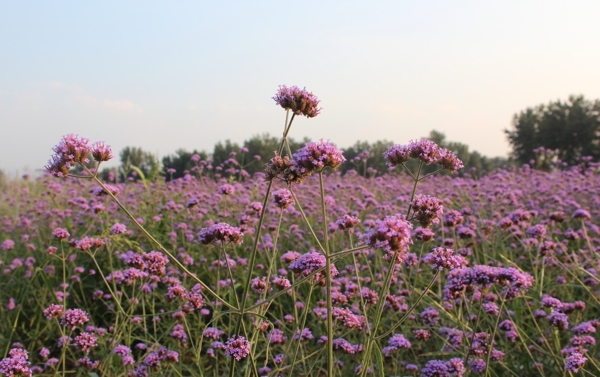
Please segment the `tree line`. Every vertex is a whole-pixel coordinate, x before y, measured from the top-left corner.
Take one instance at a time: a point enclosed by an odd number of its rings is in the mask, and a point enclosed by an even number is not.
[[[468,145],[454,141],[448,141],[442,132],[432,130],[427,137],[442,147],[452,150],[463,162],[466,167],[457,174],[484,174],[500,167],[527,163],[536,168],[548,170],[557,167],[600,161],[600,100],[590,101],[581,96],[570,96],[566,102],[557,101],[528,108],[514,115],[511,129],[504,130],[512,149],[509,157],[487,157],[469,149]],[[155,155],[138,147],[126,147],[119,152],[120,166],[115,170],[106,169],[101,173],[112,180],[141,179],[156,180],[162,178],[169,180],[180,178],[188,174],[205,175],[217,178],[222,177],[242,178],[264,170],[264,165],[279,148],[280,138],[267,134],[259,134],[239,144],[230,140],[218,142],[211,152],[180,149],[160,159]],[[342,148],[347,162],[339,168],[344,175],[352,170],[365,177],[381,175],[388,171],[382,153],[394,143],[388,140],[381,140],[373,142],[358,141],[350,147]],[[309,139],[298,140],[287,138],[292,152],[303,146]],[[435,166],[426,166],[425,173],[432,171]]]
[[[279,147],[280,138],[267,134],[258,134],[239,144],[230,140],[221,141],[216,144],[211,153],[206,151],[178,149],[172,154],[165,156],[161,160],[155,155],[138,147],[126,147],[119,152],[120,165],[115,175],[115,170],[106,169],[101,173],[107,178],[110,173],[112,180],[139,179],[155,180],[164,177],[167,181],[183,177],[186,174],[204,175],[218,177],[242,178],[264,170],[265,163],[274,156]],[[343,175],[352,170],[366,178],[383,174],[389,171],[382,153],[394,143],[386,139],[371,143],[367,141],[358,141],[350,147],[342,148],[347,162],[339,168]],[[509,159],[500,157],[490,158],[482,155],[476,151],[470,151],[467,145],[459,142],[447,141],[443,133],[433,130],[427,138],[435,142],[442,147],[450,149],[462,160],[465,166],[461,174],[477,172],[478,175],[510,163]],[[300,148],[310,140],[306,138],[299,140],[287,138],[292,152]],[[430,170],[435,167],[426,167]]]

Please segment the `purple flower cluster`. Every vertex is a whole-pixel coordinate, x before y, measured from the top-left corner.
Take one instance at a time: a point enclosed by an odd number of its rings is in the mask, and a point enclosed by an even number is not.
[[[287,179],[291,183],[299,183],[309,176],[316,172],[320,172],[327,167],[335,169],[341,165],[346,160],[339,149],[327,140],[322,139],[316,142],[308,142],[301,148],[292,155],[292,159],[289,166],[289,177],[294,179]]]
[[[74,330],[77,326],[82,325],[88,322],[89,318],[88,313],[80,309],[76,308],[77,309],[70,309],[66,310],[61,319],[61,325],[65,326],[71,330]]]
[[[30,366],[30,362],[28,360],[28,352],[23,349],[18,348],[14,348],[9,351],[9,357],[5,358],[0,361],[0,373],[2,376],[13,377],[32,377],[32,371],[29,366]]]
[[[435,142],[427,139],[411,140],[408,145],[393,145],[384,152],[384,156],[386,160],[386,164],[391,167],[401,164],[411,159],[417,159],[426,164],[436,163],[445,169],[453,172],[463,167],[462,161],[452,152],[444,148],[439,147]]]
[[[388,346],[383,348],[382,352],[386,356],[390,356],[394,352],[402,348],[408,349],[412,346],[410,342],[401,334],[394,334],[388,341]]]
[[[321,110],[318,106],[320,101],[316,96],[305,89],[300,89],[296,86],[288,87],[282,84],[273,99],[276,103],[276,104],[287,110],[291,110],[296,115],[303,115],[309,118],[317,116]]]
[[[239,361],[246,357],[250,354],[250,342],[243,336],[234,335],[229,338],[225,344],[225,354],[234,358]]]
[[[414,218],[419,222],[422,227],[427,228],[432,224],[436,224],[439,223],[439,218],[441,218],[443,214],[443,206],[440,200],[434,197],[426,195],[416,195],[411,205],[411,207],[414,212]]]
[[[462,359],[458,358],[454,358],[446,362],[439,360],[432,360],[428,361],[421,371],[421,377],[458,377],[463,375],[466,370]]]
[[[54,153],[51,157],[46,166],[46,170],[53,175],[59,177],[66,177],[71,167],[78,163],[83,164],[90,162],[88,156],[91,154],[96,161],[100,162],[109,160],[113,157],[110,147],[102,142],[98,142],[90,146],[89,139],[80,137],[77,135],[69,134],[64,136],[60,142],[53,148]]]
[[[307,276],[315,271],[320,269],[326,266],[326,257],[322,254],[315,251],[310,251],[302,255],[294,260],[290,263],[289,268],[295,273],[299,274],[303,276]],[[335,265],[331,264],[331,277],[335,276],[339,273]]]
[[[468,264],[468,261],[462,256],[454,253],[453,249],[442,247],[435,247],[431,253],[426,254],[423,258],[423,262],[430,264],[437,270],[441,270],[446,269],[451,270],[464,267]]]
[[[275,203],[279,208],[284,209],[293,204],[294,200],[292,194],[288,189],[283,188],[273,192],[272,196]]]
[[[203,228],[198,234],[198,238],[201,243],[206,245],[215,241],[217,241],[221,244],[230,244],[228,243],[241,244],[243,241],[243,234],[239,228],[230,225],[226,223],[221,222],[213,225],[208,228]]]
[[[383,220],[376,220],[374,225],[367,227],[366,232],[361,235],[361,240],[371,247],[382,249],[387,253],[386,258],[388,260],[392,258],[397,252],[397,263],[403,262],[402,254],[407,251],[412,243],[411,234],[412,225],[400,215],[386,216]]]
[[[344,215],[342,218],[338,219],[335,223],[340,230],[351,230],[357,226],[360,222],[360,218],[348,215]]]
[[[533,283],[533,277],[527,273],[522,272],[515,268],[507,268],[493,267],[482,265],[477,265],[470,268],[459,268],[452,270],[448,273],[446,285],[444,289],[444,296],[447,298],[454,298],[461,297],[468,287],[477,286],[483,289],[489,287],[495,283],[503,287],[502,295],[508,300],[512,299],[525,292]]]

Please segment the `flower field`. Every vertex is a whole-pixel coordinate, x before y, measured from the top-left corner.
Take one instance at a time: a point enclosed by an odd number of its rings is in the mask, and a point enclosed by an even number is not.
[[[359,376],[600,376],[600,350],[596,344],[600,322],[600,176],[597,166],[590,163],[545,173],[526,166],[498,170],[479,177],[423,174],[425,166],[453,172],[462,166],[453,154],[424,139],[394,146],[385,153],[392,170],[383,176],[366,178],[352,172],[342,175],[334,169],[344,162],[343,152],[327,141],[309,143],[298,151],[286,151],[286,138],[295,115],[318,116],[317,100],[294,88],[282,87],[274,100],[289,112],[281,148],[261,174],[217,176],[199,168],[180,178],[168,182],[131,179],[125,182],[104,181],[85,168],[81,176],[70,176],[69,170],[91,155],[99,163],[112,157],[109,146],[70,135],[61,140],[47,169],[52,173],[35,180],[13,180],[0,185],[0,264],[0,330],[0,374],[8,376]],[[405,169],[408,160],[417,162],[417,169]],[[206,161],[194,161],[197,167],[206,166]]]

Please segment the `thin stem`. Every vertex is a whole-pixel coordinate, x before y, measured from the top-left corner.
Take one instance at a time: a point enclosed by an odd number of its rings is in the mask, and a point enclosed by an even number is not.
[[[328,235],[328,227],[325,202],[325,197],[322,170],[319,173],[319,179],[321,200],[322,220],[324,236],[326,263],[326,268],[325,272],[326,280],[327,310],[327,334],[328,339],[327,343],[328,347],[328,371],[327,376],[333,376],[334,370],[333,341],[333,323],[332,310],[333,306],[332,299],[331,262],[329,250]]]

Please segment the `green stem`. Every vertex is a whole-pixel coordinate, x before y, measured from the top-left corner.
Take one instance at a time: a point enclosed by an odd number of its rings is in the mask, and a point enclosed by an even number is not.
[[[328,227],[326,211],[323,178],[323,174],[320,170],[319,175],[320,190],[321,200],[322,220],[324,236],[326,263],[325,277],[326,281],[327,309],[327,332],[328,342],[327,340],[328,362],[327,364],[328,370],[327,376],[333,376],[334,370],[333,338],[333,323],[332,310],[333,306],[332,299],[332,289],[331,262],[329,250],[328,235]]]

